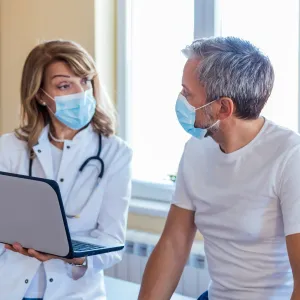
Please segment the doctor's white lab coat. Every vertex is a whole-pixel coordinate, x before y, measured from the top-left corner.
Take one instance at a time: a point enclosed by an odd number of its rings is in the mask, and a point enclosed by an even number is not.
[[[105,165],[104,177],[97,184],[97,179],[101,167],[99,161],[93,160],[86,166],[83,172],[79,173],[80,166],[86,159],[97,154],[99,137],[90,126],[77,134],[73,140],[65,142],[58,176],[58,180],[65,209],[68,215],[79,215],[81,217],[67,220],[72,236],[81,235],[103,240],[108,239],[124,243],[129,202],[131,191],[131,165],[132,151],[123,141],[116,137],[102,137],[102,147],[101,156]],[[59,259],[53,259],[43,263],[46,274],[47,284],[44,300],[99,300],[106,299],[105,294],[103,269],[110,267],[121,260],[121,252],[114,252],[88,257],[88,269],[81,278],[75,280],[67,270],[71,266]],[[29,257],[7,250],[0,243],[0,300],[21,300],[29,286],[41,263],[34,258]],[[12,133],[0,137],[0,171],[28,175],[29,167],[29,157],[26,143],[19,140]],[[32,176],[50,179],[54,179],[50,143],[48,137],[48,127],[45,127],[34,150],[36,157],[33,162]]]

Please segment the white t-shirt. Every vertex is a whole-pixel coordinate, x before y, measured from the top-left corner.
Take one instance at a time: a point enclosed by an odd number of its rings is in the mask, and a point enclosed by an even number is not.
[[[46,286],[46,276],[43,264],[41,264],[27,291],[25,295],[25,298],[43,298],[45,292]],[[63,151],[60,149],[51,144],[51,152],[52,156],[54,180],[57,180],[57,178],[59,170],[62,157]]]
[[[218,144],[210,138],[200,140],[193,138],[189,140],[185,147],[178,171],[176,189],[173,200],[173,204],[186,209],[195,211],[195,224],[204,237],[205,250],[211,281],[209,288],[209,300],[234,300],[249,299],[282,300],[290,299],[293,288],[293,278],[286,247],[285,235],[300,233],[300,183],[299,179],[300,169],[300,136],[290,130],[278,126],[270,121],[266,120],[264,126],[256,137],[246,146],[230,154],[226,154],[221,151]]]

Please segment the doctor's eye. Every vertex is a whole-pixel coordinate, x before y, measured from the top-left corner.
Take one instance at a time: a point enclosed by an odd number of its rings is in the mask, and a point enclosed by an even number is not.
[[[70,86],[70,84],[61,84],[63,85],[59,85],[58,88],[58,89],[63,91],[64,90],[68,89]]]

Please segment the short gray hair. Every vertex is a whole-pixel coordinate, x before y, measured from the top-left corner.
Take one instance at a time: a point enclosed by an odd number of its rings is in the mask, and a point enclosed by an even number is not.
[[[204,85],[207,95],[207,103],[222,97],[227,97],[232,99],[236,106],[236,116],[242,119],[254,119],[258,118],[271,93],[274,82],[274,71],[271,63],[268,57],[248,41],[234,37],[214,37],[210,38],[205,38],[196,40],[182,51],[187,58],[195,58],[200,60],[198,70],[199,79],[200,83]]]

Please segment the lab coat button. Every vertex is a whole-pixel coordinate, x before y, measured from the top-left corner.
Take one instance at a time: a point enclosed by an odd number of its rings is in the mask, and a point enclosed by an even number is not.
[[[43,152],[39,149],[38,152],[39,153]]]
[[[53,278],[50,278],[49,281],[52,282],[53,282]]]
[[[64,182],[64,179],[62,178],[61,177],[60,182]]]
[[[29,280],[27,279],[26,278],[25,283],[28,284]]]
[[[69,145],[65,148],[70,149],[70,146]]]

